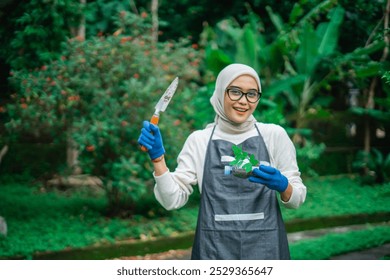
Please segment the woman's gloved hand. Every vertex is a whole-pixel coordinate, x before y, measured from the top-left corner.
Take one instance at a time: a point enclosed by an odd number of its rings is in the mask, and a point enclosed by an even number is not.
[[[278,169],[275,168],[270,166],[261,165],[257,168],[253,169],[252,173],[253,175],[248,178],[250,182],[258,183],[266,185],[269,188],[280,192],[284,192],[287,188],[288,186],[288,182],[287,178],[283,175],[281,173]]]
[[[146,147],[151,160],[153,160],[165,154],[165,150],[163,144],[162,137],[159,129],[158,126],[152,124],[148,121],[144,121],[142,130],[138,140],[138,143],[142,146]]]

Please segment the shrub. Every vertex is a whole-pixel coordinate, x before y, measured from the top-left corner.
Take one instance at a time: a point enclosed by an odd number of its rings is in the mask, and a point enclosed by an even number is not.
[[[375,148],[372,148],[370,152],[367,152],[363,150],[358,151],[356,155],[355,159],[352,165],[355,171],[359,172],[361,176],[360,178],[362,184],[380,184],[385,183],[390,181],[390,154],[384,155],[382,152]]]
[[[60,139],[67,139],[79,153],[78,162],[84,172],[101,177],[110,199],[111,209],[123,199],[131,210],[134,206],[146,192],[147,187],[151,185],[151,165],[146,153],[140,151],[137,142],[143,120],[150,118],[154,111],[154,106],[166,88],[175,76],[179,76],[179,88],[160,124],[165,141],[169,165],[178,153],[180,148],[191,128],[191,117],[192,109],[189,101],[197,89],[196,81],[199,77],[197,66],[200,60],[198,51],[183,39],[177,42],[156,43],[152,40],[149,19],[122,11],[117,21],[119,28],[114,36],[92,38],[85,41],[75,39],[67,42],[62,58],[33,71],[16,71],[13,76],[12,83],[16,90],[13,103],[7,107],[11,120],[7,124],[7,128],[15,135],[23,136],[27,134],[36,137],[49,136],[55,142]]]

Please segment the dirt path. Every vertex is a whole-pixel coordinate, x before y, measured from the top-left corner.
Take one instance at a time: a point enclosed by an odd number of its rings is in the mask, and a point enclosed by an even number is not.
[[[189,260],[191,256],[191,248],[190,248],[186,250],[170,250],[166,252],[152,254],[148,254],[143,256],[125,256],[120,258],[116,258],[116,259],[125,260]]]

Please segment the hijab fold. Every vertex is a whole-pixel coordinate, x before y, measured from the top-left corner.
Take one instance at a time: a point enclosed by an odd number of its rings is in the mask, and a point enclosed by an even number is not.
[[[261,93],[261,86],[260,79],[257,73],[253,68],[243,64],[234,63],[227,66],[218,74],[216,81],[215,89],[210,101],[216,113],[214,123],[209,124],[207,127],[213,126],[215,125],[219,126],[221,130],[227,133],[237,134],[246,132],[253,128],[256,122],[256,120],[252,114],[244,123],[235,123],[230,120],[226,115],[224,109],[224,101],[226,88],[237,78],[242,75],[249,75],[253,77],[256,81],[258,85],[258,89]]]

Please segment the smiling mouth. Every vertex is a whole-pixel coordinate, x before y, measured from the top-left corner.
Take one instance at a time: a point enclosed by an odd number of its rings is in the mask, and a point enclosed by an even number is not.
[[[233,107],[234,110],[241,113],[244,113],[248,111],[248,109],[241,108],[235,107]]]

